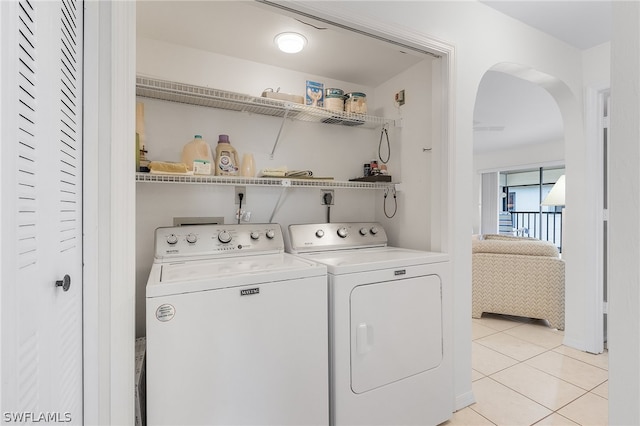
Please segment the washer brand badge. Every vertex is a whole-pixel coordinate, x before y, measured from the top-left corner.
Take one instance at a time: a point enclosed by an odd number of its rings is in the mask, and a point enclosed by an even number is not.
[[[395,276],[404,275],[406,274],[406,270],[402,269],[404,270],[398,270],[394,271],[394,274]]]
[[[249,289],[243,289],[240,291],[240,295],[243,296],[259,294],[260,290],[259,288],[253,288]]]
[[[158,307],[156,311],[156,317],[159,321],[164,322],[165,322],[169,321],[173,319],[175,315],[175,309],[173,305],[167,304],[163,304]]]

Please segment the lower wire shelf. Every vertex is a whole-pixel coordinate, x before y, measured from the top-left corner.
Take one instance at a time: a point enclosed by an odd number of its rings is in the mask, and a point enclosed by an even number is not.
[[[226,185],[262,186],[279,187],[304,187],[327,188],[368,189],[383,189],[388,188],[397,184],[396,182],[374,182],[352,181],[342,181],[327,179],[306,179],[263,177],[246,177],[224,176],[197,175],[152,174],[150,173],[136,173],[136,182],[149,183],[203,184]]]

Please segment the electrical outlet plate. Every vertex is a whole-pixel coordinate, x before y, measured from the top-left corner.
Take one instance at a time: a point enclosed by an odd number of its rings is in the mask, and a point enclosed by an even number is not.
[[[247,196],[246,187],[244,186],[235,186],[235,204],[238,205],[240,204],[240,200],[239,195],[241,193],[243,194],[243,198],[242,202],[243,206],[246,205],[247,201]]]
[[[405,104],[405,90],[403,89],[396,93],[395,97],[395,101],[397,102],[399,106],[401,106]]]
[[[334,190],[332,189],[323,189],[322,191],[321,204],[324,205],[334,205],[335,199]],[[329,194],[330,198],[330,202],[326,202],[325,194]]]

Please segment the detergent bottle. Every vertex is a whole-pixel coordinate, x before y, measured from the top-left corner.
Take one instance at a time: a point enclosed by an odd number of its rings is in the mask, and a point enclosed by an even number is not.
[[[192,171],[196,174],[211,174],[211,165],[213,162],[212,154],[210,146],[204,141],[201,135],[195,135],[193,140],[185,145],[182,152],[182,162],[186,165],[188,170]]]
[[[221,134],[216,148],[215,169],[215,175],[220,176],[236,176],[238,173],[238,156],[236,150],[231,145],[229,141],[229,135]]]

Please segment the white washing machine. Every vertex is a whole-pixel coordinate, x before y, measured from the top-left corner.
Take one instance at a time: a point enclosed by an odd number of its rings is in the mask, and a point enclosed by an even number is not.
[[[304,258],[327,266],[329,287],[330,379],[330,423],[334,425],[436,425],[450,418],[454,408],[451,333],[452,294],[449,284],[449,262],[447,254],[388,247],[385,229],[379,223],[325,223],[289,226],[290,245],[287,250]]]
[[[243,224],[239,225],[206,225],[158,228],[155,234],[155,257],[146,288],[147,376],[147,418],[150,425],[328,425],[328,383],[327,290],[326,267],[284,252],[284,240],[280,226],[272,224]]]

